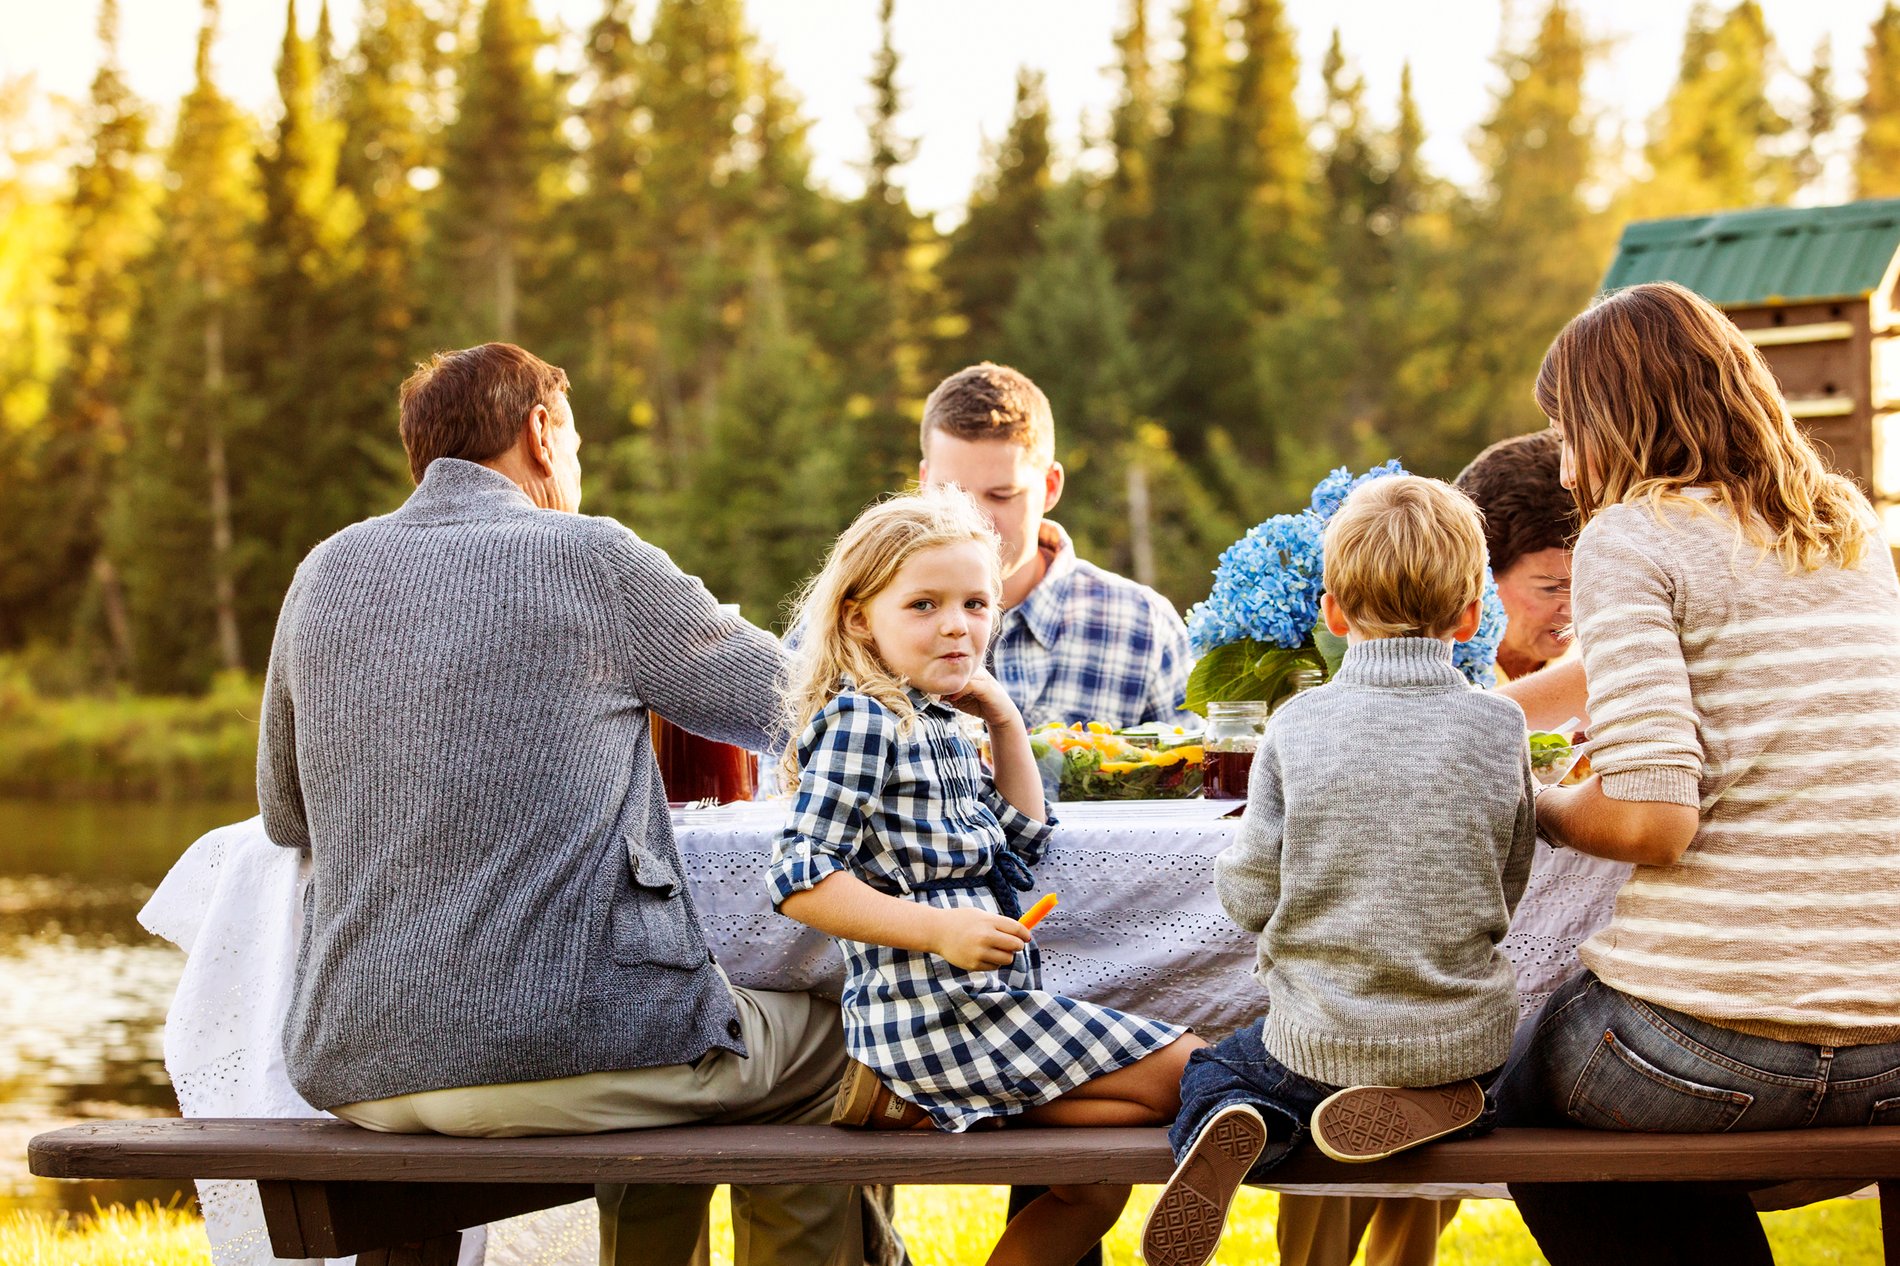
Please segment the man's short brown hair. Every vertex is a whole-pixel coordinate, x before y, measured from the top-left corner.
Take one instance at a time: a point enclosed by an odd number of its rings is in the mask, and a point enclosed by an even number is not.
[[[557,405],[570,387],[566,373],[513,344],[497,342],[436,354],[416,369],[400,388],[400,432],[414,478],[419,484],[430,462],[445,457],[484,463],[514,447],[526,419],[537,404],[559,417]]]
[[[1506,439],[1487,447],[1457,477],[1455,485],[1475,502],[1484,516],[1486,541],[1494,575],[1502,574],[1524,556],[1553,548],[1571,549],[1579,529],[1576,499],[1561,485],[1561,445],[1555,434],[1547,430]]]
[[[1054,424],[1052,410],[1046,395],[1025,375],[1007,366],[985,362],[957,371],[937,385],[925,402],[919,444],[926,448],[932,430],[939,430],[958,439],[1004,441],[1027,449],[1041,460],[1054,460]]]
[[[1380,478],[1361,485],[1346,500],[1327,526],[1324,542],[1324,583],[1357,633],[1373,638],[1408,636],[1443,637],[1457,627],[1468,605],[1482,596],[1486,557],[1481,515],[1468,497],[1442,481],[1406,475]]]

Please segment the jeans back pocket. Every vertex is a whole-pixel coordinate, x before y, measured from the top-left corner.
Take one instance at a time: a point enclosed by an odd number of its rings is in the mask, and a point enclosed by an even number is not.
[[[1652,1132],[1713,1133],[1728,1131],[1754,1102],[1754,1096],[1744,1092],[1707,1086],[1666,1072],[1644,1059],[1608,1030],[1577,1078],[1565,1108],[1569,1116],[1582,1125],[1601,1129]]]
[[[616,962],[694,969],[707,961],[711,954],[683,896],[684,883],[677,871],[664,860],[647,850],[641,842],[628,836],[625,841],[628,862],[623,885],[616,888],[612,913],[612,940]]]

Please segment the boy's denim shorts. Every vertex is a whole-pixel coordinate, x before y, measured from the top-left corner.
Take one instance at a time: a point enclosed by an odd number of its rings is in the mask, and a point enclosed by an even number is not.
[[[1264,1019],[1243,1028],[1218,1043],[1192,1052],[1181,1082],[1181,1108],[1170,1131],[1170,1143],[1177,1160],[1184,1156],[1208,1119],[1231,1104],[1246,1103],[1259,1110],[1267,1126],[1270,1141],[1248,1176],[1253,1181],[1284,1159],[1307,1135],[1311,1116],[1321,1102],[1342,1087],[1322,1083],[1293,1072],[1268,1053],[1263,1042]],[[1496,1108],[1489,1088],[1502,1068],[1476,1078],[1486,1089],[1485,1108],[1477,1121],[1453,1137],[1469,1137],[1489,1131],[1495,1122]]]

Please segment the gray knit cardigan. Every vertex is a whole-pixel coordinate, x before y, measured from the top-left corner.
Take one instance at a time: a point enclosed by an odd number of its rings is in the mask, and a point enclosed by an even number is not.
[[[691,1062],[715,1046],[744,1053],[734,1005],[711,960],[677,852],[649,738],[648,704],[694,732],[761,750],[772,742],[783,657],[773,638],[720,610],[703,585],[616,521],[537,509],[509,478],[475,463],[439,458],[398,511],[351,526],[319,545],[298,569],[281,609],[266,687],[258,767],[259,802],[272,840],[312,856],[293,999],[283,1034],[290,1079],[318,1108],[427,1090]]]

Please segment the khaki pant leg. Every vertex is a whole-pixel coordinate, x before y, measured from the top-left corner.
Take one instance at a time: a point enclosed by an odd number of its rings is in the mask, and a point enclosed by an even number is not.
[[[715,1188],[711,1185],[603,1184],[595,1188],[599,1214],[600,1266],[628,1266],[633,1263],[653,1263],[668,1266],[711,1266],[708,1205]]]
[[[1381,1198],[1371,1220],[1366,1239],[1365,1266],[1433,1266],[1436,1260],[1438,1240],[1457,1212],[1461,1203],[1460,1199]]]
[[[370,1129],[486,1137],[583,1133],[690,1123],[821,1123],[828,1119],[845,1061],[841,1022],[836,1005],[802,994],[732,989],[749,1058],[715,1049],[694,1064],[601,1072],[560,1079],[429,1091],[339,1107],[335,1115]],[[736,1266],[844,1266],[863,1260],[862,1234],[856,1189],[845,1185],[763,1187],[735,1190]],[[690,1263],[700,1240],[699,1223],[684,1205],[688,1187],[633,1187],[617,1199],[602,1191],[602,1249],[620,1263]],[[663,1245],[645,1220],[656,1217],[669,1229]]]
[[[1282,1192],[1279,1197],[1275,1233],[1282,1266],[1350,1266],[1380,1200],[1373,1197],[1343,1196],[1319,1196]]]

